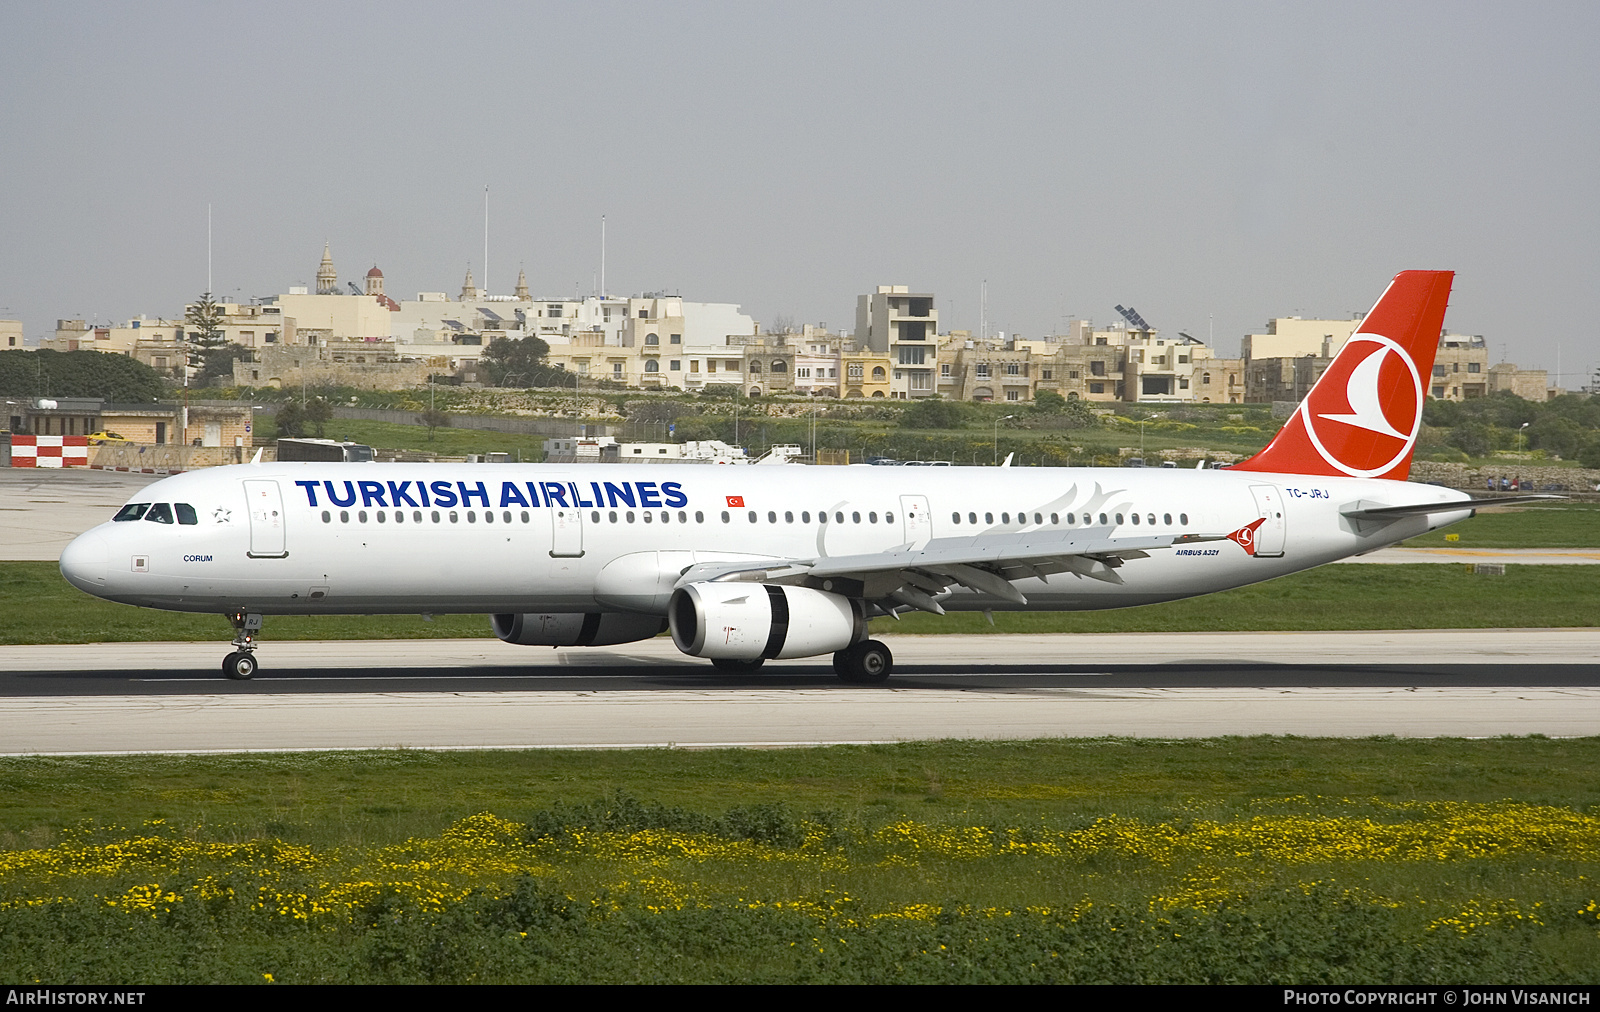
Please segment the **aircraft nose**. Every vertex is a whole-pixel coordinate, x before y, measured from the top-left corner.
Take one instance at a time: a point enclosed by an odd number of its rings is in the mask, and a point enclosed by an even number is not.
[[[109,547],[104,536],[95,530],[78,536],[64,549],[59,564],[63,577],[74,586],[90,594],[97,594],[105,589],[109,557]]]

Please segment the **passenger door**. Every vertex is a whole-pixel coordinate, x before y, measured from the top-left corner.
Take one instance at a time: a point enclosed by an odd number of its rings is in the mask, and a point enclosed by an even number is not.
[[[285,523],[281,490],[275,480],[254,479],[243,481],[247,501],[250,532],[249,558],[287,558]]]
[[[1252,485],[1251,490],[1258,508],[1258,514],[1264,521],[1255,533],[1255,557],[1280,557],[1284,555],[1286,539],[1286,527],[1281,490],[1272,485]]]

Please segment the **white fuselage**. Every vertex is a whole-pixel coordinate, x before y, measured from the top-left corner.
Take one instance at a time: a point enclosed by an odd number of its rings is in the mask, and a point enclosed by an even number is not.
[[[1376,523],[1345,518],[1342,509],[1462,501],[1460,492],[1416,483],[1219,470],[952,467],[279,463],[238,465],[176,475],[141,489],[129,502],[183,504],[194,510],[166,524],[145,519],[104,523],[78,537],[61,556],[62,572],[76,587],[116,602],[181,611],[260,614],[629,611],[664,614],[673,582],[692,564],[747,559],[803,559],[900,551],[933,539],[1072,528],[1111,537],[1177,533],[1223,536],[1267,516],[1256,534],[1257,555],[1226,539],[1164,549],[1125,562],[1116,583],[1065,574],[1016,581],[1031,610],[1073,610],[1121,607],[1189,597],[1254,583],[1384,547],[1470,515],[1469,509]],[[941,602],[947,610],[1018,609],[1015,603],[960,588]]]

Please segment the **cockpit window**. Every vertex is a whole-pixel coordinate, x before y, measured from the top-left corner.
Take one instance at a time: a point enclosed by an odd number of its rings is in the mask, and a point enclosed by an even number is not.
[[[198,524],[197,515],[195,509],[192,505],[185,503],[176,503],[175,508],[178,523],[184,525],[194,525]]]
[[[160,503],[152,505],[144,519],[148,521],[166,524],[170,524],[174,522],[170,504]]]
[[[120,522],[139,520],[151,508],[149,503],[135,503],[126,505],[114,516],[113,521]]]

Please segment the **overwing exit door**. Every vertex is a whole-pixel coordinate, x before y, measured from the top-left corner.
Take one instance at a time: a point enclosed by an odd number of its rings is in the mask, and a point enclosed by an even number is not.
[[[551,509],[552,523],[552,546],[549,554],[555,558],[576,558],[584,555],[582,510],[576,508],[555,506]]]
[[[904,522],[905,538],[914,551],[923,548],[932,537],[932,519],[927,497],[918,495],[901,495],[900,500]]]

